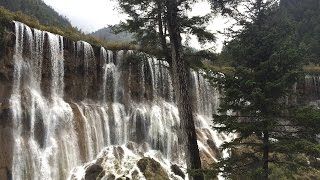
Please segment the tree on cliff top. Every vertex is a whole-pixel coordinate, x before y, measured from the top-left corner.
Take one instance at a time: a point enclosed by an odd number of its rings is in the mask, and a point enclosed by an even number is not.
[[[245,14],[244,18],[239,21],[243,27],[225,49],[232,59],[234,72],[225,76],[220,84],[225,92],[220,109],[221,115],[215,115],[214,122],[220,126],[216,128],[220,131],[231,133],[235,133],[239,136],[232,141],[224,144],[222,148],[231,150],[231,156],[225,159],[221,159],[220,165],[223,175],[233,178],[258,179],[269,179],[271,165],[291,169],[308,168],[319,163],[320,149],[316,135],[320,133],[320,123],[319,110],[312,108],[298,108],[296,103],[285,100],[295,94],[292,89],[301,76],[302,60],[295,32],[295,24],[283,13],[275,0],[253,0],[247,5],[248,10]]]

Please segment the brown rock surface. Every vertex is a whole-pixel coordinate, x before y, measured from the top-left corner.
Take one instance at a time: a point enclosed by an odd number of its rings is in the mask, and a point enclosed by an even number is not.
[[[147,180],[155,180],[153,179],[162,180],[169,180],[168,174],[167,173],[163,168],[160,163],[151,158],[147,157],[140,159],[137,164],[140,170],[143,174]]]
[[[1,104],[0,102],[0,146],[1,144],[0,153],[0,179],[7,180],[11,173],[11,171],[13,147],[13,142],[14,142],[12,134],[12,122],[11,118],[10,111],[8,104]]]
[[[0,43],[1,43],[0,50],[0,146],[1,144],[0,151],[0,179],[2,180],[10,179],[11,174],[11,170],[13,150],[13,142],[14,142],[12,134],[12,121],[10,108],[9,101],[10,95],[12,91],[12,83],[14,67],[12,59],[13,57],[14,49],[15,37],[13,33],[14,28],[13,24],[8,24],[8,27],[5,27],[3,33],[0,33],[2,35]]]

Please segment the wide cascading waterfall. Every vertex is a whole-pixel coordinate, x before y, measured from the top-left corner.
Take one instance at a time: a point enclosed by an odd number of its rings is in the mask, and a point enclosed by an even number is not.
[[[180,120],[174,96],[173,83],[168,63],[142,53],[136,53],[142,58],[138,60],[131,57],[136,52],[128,51],[112,51],[101,48],[96,48],[85,42],[79,41],[68,46],[63,37],[46,32],[33,29],[19,22],[15,22],[16,39],[14,61],[13,87],[10,102],[14,124],[13,134],[15,139],[12,169],[13,179],[53,179],[82,178],[83,174],[79,167],[87,162],[94,161],[97,156],[109,156],[113,158],[126,157],[130,163],[122,162],[110,164],[111,160],[106,161],[105,167],[116,176],[120,176],[130,171],[115,169],[122,163],[125,169],[137,168],[134,162],[141,156],[153,156],[166,165],[175,164],[184,165],[184,156],[180,133]],[[219,93],[204,77],[202,72],[190,71],[192,86],[189,90],[194,94],[194,101],[198,142],[201,152],[201,159],[205,162],[203,167],[209,167],[210,163],[214,162],[221,156],[218,147],[229,137],[214,131],[210,128],[211,115],[216,112],[219,105]]]

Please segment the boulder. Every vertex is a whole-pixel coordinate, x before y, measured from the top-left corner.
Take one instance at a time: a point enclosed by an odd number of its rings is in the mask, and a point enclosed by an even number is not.
[[[172,165],[171,166],[171,170],[174,174],[179,176],[183,178],[184,179],[185,179],[185,175],[178,165],[174,164]]]
[[[103,167],[100,167],[102,166],[95,164],[91,164],[93,165],[88,166],[85,171],[85,180],[93,180],[100,179],[104,176],[105,172],[103,171]]]
[[[115,178],[116,178],[114,174],[109,174],[104,178],[107,180],[115,180]]]
[[[138,167],[143,174],[147,180],[169,180],[168,174],[167,173],[163,168],[160,163],[151,158],[147,157],[140,159],[137,164],[138,166]]]

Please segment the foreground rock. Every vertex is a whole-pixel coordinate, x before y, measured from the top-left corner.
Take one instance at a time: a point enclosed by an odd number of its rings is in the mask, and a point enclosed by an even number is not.
[[[142,172],[146,179],[152,179],[165,180],[169,180],[168,174],[166,172],[160,164],[160,163],[149,157],[145,157],[145,158],[140,159],[137,164],[141,172]]]
[[[98,155],[97,159],[81,167],[78,167],[73,170],[72,174],[69,179],[72,180],[140,180],[171,180],[169,179],[177,180],[181,180],[185,178],[185,173],[176,165],[171,165],[166,163],[161,156],[161,153],[154,151],[146,151],[146,147],[140,146],[131,142],[126,145],[120,146],[111,146],[106,148]]]

